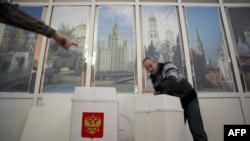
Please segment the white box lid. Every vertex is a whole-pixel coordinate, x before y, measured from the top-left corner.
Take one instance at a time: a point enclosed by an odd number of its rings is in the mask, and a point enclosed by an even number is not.
[[[117,95],[116,93],[116,89],[112,87],[76,87],[73,96],[72,101],[118,101]]]
[[[143,95],[145,94],[138,96],[136,99],[136,110],[137,112],[142,111],[140,112],[147,111],[164,111],[168,110],[173,111],[183,111],[180,101],[181,100],[177,97],[164,94],[158,95]]]

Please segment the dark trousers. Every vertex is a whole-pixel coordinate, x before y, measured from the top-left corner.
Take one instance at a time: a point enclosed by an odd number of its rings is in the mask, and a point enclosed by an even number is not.
[[[189,127],[192,134],[193,138],[194,141],[208,141],[207,135],[204,129],[203,123],[200,111],[199,103],[198,98],[196,98],[193,100],[185,107],[184,112],[185,122],[188,121]]]

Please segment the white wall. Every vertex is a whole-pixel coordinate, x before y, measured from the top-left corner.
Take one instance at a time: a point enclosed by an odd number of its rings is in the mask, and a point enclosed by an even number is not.
[[[27,119],[27,117],[32,106],[32,98],[0,98],[0,141],[19,141],[20,139],[23,128]]]
[[[23,137],[24,141],[29,141],[26,139],[30,139],[33,141],[69,141],[71,102],[72,94],[44,94],[38,97],[30,95],[20,97],[19,95],[5,96],[0,96],[0,141],[20,141]],[[228,96],[221,94],[213,97],[213,95],[202,94],[199,98],[204,125],[208,135],[209,140],[216,141],[223,141],[223,125],[228,124],[250,124],[250,110],[246,108],[250,106],[250,96],[245,94],[235,94]],[[133,134],[133,124],[133,117],[135,106],[135,98],[140,95],[128,94],[118,94],[120,116],[127,118],[121,118],[123,123],[132,123],[130,125],[119,127],[120,141],[132,141],[134,137]],[[187,141],[191,141],[192,139],[187,125],[186,127],[186,135]],[[38,104],[38,106],[33,106],[33,102]],[[29,120],[25,126],[27,118]],[[130,121],[126,121],[125,119],[130,119]]]

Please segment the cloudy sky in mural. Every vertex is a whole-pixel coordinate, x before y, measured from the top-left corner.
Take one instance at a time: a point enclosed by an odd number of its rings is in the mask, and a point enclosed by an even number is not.
[[[203,45],[203,48],[205,52],[207,61],[210,59],[213,61],[216,61],[216,55],[221,36],[222,32],[221,30],[219,12],[218,8],[214,7],[200,7],[202,8],[194,7],[187,7],[186,10],[187,22],[189,35],[191,47],[193,48],[194,47],[193,42],[194,44],[195,31],[195,27],[197,28],[199,35]]]
[[[173,32],[175,40],[176,38],[176,36],[179,32],[179,28],[177,23],[176,12],[176,7],[174,6],[143,6],[142,10],[143,16],[143,22],[142,20],[143,28],[143,33],[144,31],[143,38],[143,44],[148,43],[148,38],[147,34],[148,30],[148,23],[149,25],[148,19],[150,15],[151,15],[155,16],[156,20],[157,27],[159,34],[159,38],[161,42],[165,40],[166,39],[166,35],[165,34],[167,30],[171,30]]]
[[[74,27],[81,24],[81,23],[84,24],[87,22],[88,14],[87,16],[88,11],[88,7],[86,6],[57,6],[53,8],[53,13],[52,17],[51,26],[55,28],[56,29],[58,29],[59,25],[63,23],[65,24],[69,24]]]
[[[117,24],[118,25],[123,36],[124,41],[125,40],[129,40],[131,43],[132,46],[133,42],[133,17],[134,19],[133,7],[131,6],[101,6],[99,7],[98,24],[98,31],[97,36],[98,40],[108,41],[108,36],[110,32],[112,32],[113,29],[112,29],[115,24]]]

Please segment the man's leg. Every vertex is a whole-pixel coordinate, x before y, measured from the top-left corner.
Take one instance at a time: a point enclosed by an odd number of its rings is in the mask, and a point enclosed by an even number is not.
[[[201,115],[199,105],[198,98],[196,98],[188,104],[184,111],[184,113],[188,121],[189,127],[193,137],[194,141],[208,141],[206,132],[205,132]]]

